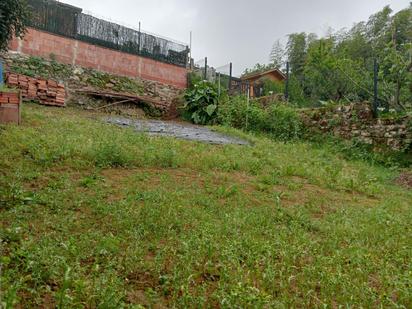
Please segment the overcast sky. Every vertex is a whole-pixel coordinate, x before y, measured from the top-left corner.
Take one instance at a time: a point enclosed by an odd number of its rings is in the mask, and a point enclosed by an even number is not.
[[[386,5],[390,5],[394,11],[406,8],[411,0],[258,0],[114,0],[63,0],[63,2],[78,6],[97,15],[129,26],[138,27],[138,22],[142,21],[142,29],[181,41],[188,44],[190,31],[193,31],[193,59],[198,60],[207,56],[211,65],[218,67],[233,61],[235,74],[239,74],[247,67],[252,67],[256,62],[267,63],[269,55],[273,42],[278,39],[285,41],[288,34],[295,32],[313,32],[323,36],[329,28],[338,29],[345,27],[350,27],[353,23],[367,19],[370,15],[381,9]]]

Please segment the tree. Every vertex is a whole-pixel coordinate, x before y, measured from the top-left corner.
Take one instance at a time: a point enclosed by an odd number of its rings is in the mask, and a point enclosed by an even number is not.
[[[394,42],[390,42],[385,50],[385,57],[382,62],[382,79],[384,80],[386,91],[389,94],[388,103],[397,109],[407,110],[406,109],[402,101],[405,101],[411,98],[412,72],[412,43],[404,44],[400,47],[396,48]]]
[[[6,51],[9,43],[15,35],[20,38],[24,36],[26,30],[26,26],[29,19],[29,11],[25,0],[1,0],[0,3],[0,51]]]
[[[304,68],[306,59],[307,45],[307,37],[306,33],[296,33],[290,35],[287,46],[287,50],[288,60],[290,64],[291,72],[298,80],[303,81]]]
[[[242,75],[243,76],[251,74],[264,72],[274,68],[275,67],[271,64],[263,64],[257,63],[252,69],[246,68]]]
[[[285,60],[284,62],[285,56],[285,51],[283,46],[279,39],[273,45],[270,55],[270,64],[274,67],[280,69],[284,66]]]
[[[384,49],[388,42],[388,39],[390,39],[391,18],[392,10],[389,5],[383,8],[384,9],[370,17],[366,25],[367,31],[367,35],[368,39],[372,46],[375,55],[384,50]]]

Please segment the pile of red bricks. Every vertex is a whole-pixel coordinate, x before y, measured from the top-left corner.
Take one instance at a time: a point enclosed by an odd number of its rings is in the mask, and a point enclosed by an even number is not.
[[[18,92],[0,92],[0,104],[19,104],[20,102],[20,96]]]
[[[21,98],[19,92],[0,92],[0,124],[13,123],[20,124],[21,120]]]
[[[11,73],[7,73],[6,78],[6,84],[11,87],[20,88],[23,99],[39,101],[40,103],[45,105],[60,106],[65,106],[65,101],[66,93],[64,85],[57,82],[53,80],[47,80],[43,79],[33,78],[23,75]]]

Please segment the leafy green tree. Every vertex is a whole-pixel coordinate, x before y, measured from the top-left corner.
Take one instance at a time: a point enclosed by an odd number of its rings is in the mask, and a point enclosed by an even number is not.
[[[288,60],[290,64],[291,72],[297,79],[303,82],[307,50],[307,33],[296,33],[290,35],[287,46],[287,50]]]
[[[412,96],[411,85],[412,87],[412,43],[404,44],[400,47],[396,48],[392,41],[385,50],[385,57],[382,62],[382,68],[381,77],[384,81],[385,88],[386,100],[390,105],[399,110],[407,110],[404,104],[408,99],[410,100]]]
[[[322,39],[312,43],[308,49],[304,72],[305,78],[305,85],[309,91],[308,93],[312,100],[327,100],[332,98],[336,99],[336,60],[333,54],[333,47],[334,43],[332,39]]]
[[[392,23],[391,27],[392,41],[395,47],[400,46],[402,47],[403,45],[408,43],[412,41],[412,2],[409,8],[400,11],[396,14],[393,17]]]
[[[367,28],[365,22],[360,22],[354,26],[347,32],[342,36],[338,42],[336,47],[336,51],[339,57],[349,58],[358,61],[362,61],[366,66],[369,59],[372,59],[373,55],[372,50],[372,46],[369,39],[367,35]]]
[[[9,42],[14,36],[21,37],[25,34],[26,26],[30,16],[26,1],[22,0],[1,0],[0,3],[0,51],[8,50],[7,49]]]
[[[393,11],[390,6],[386,6],[379,12],[371,16],[366,24],[367,31],[366,35],[371,44],[374,54],[376,55],[384,49],[390,38],[391,21],[392,21],[391,15]]]
[[[278,68],[280,69],[284,67],[285,61],[285,50],[280,40],[277,40],[273,45],[270,55],[270,63],[273,67]]]
[[[276,68],[278,68],[275,64],[271,63],[267,64],[262,64],[258,63],[251,69],[246,68],[242,75],[246,75],[263,72]]]
[[[289,83],[289,97],[291,102],[301,106],[317,104],[321,101],[359,101],[373,99],[373,72],[375,58],[380,65],[379,86],[379,98],[388,105],[399,110],[412,110],[412,3],[406,8],[396,13],[388,6],[370,17],[367,21],[358,23],[348,30],[344,29],[337,31],[329,30],[327,35],[319,39],[315,34],[299,33],[290,34],[286,48],[286,55],[290,64],[291,72]],[[272,49],[270,65],[257,64],[251,72],[263,71],[268,69],[272,66],[277,67],[283,62],[281,44],[277,40]]]

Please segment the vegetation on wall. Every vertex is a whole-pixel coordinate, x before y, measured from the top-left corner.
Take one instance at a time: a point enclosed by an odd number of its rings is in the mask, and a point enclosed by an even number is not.
[[[102,89],[112,90],[118,92],[125,92],[133,94],[143,94],[143,86],[141,82],[135,79],[111,74],[87,68],[81,68],[70,65],[60,63],[55,60],[55,56],[51,53],[50,57],[50,61],[40,57],[36,57],[32,56],[28,57],[15,57],[10,65],[10,70],[15,73],[26,75],[32,77],[38,77],[47,79],[51,79],[69,81],[75,84],[91,86]]]
[[[1,0],[0,5],[0,51],[4,51],[7,50],[8,45],[14,36],[21,37],[25,34],[27,22],[28,22],[30,14],[25,0]]]

